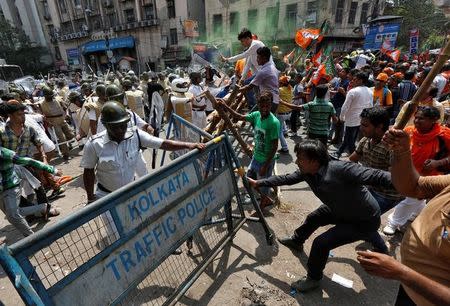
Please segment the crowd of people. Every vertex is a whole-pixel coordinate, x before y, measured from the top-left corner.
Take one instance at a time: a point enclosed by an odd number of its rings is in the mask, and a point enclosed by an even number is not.
[[[51,205],[51,200],[65,191],[60,170],[48,165],[57,154],[67,163],[72,159],[71,149],[77,142],[82,150],[83,179],[88,204],[148,173],[147,162],[142,153],[142,147],[167,150],[202,149],[206,145],[192,141],[182,128],[177,139],[169,140],[158,138],[171,113],[175,113],[200,129],[205,129],[216,107],[234,118],[251,123],[254,135],[253,155],[248,167],[247,176],[251,185],[259,190],[263,196],[270,196],[270,187],[307,182],[313,192],[322,202],[289,237],[279,237],[280,243],[297,252],[303,251],[303,244],[320,226],[335,225],[314,239],[309,256],[306,276],[291,286],[302,292],[319,288],[329,253],[334,248],[362,239],[373,245],[373,251],[359,252],[358,260],[369,273],[400,280],[402,284],[397,300],[398,305],[450,305],[450,242],[447,231],[450,224],[450,207],[448,203],[448,176],[442,175],[450,172],[450,135],[447,97],[450,93],[450,63],[446,63],[420,100],[420,105],[404,130],[395,130],[391,126],[400,120],[417,90],[431,70],[434,61],[409,60],[396,63],[367,51],[355,51],[351,56],[337,57],[334,62],[337,75],[323,74],[316,68],[320,64],[308,58],[299,64],[281,60],[278,46],[269,48],[246,28],[237,35],[245,51],[230,57],[220,56],[226,74],[207,66],[197,71],[182,69],[168,73],[143,72],[139,77],[132,70],[124,74],[109,72],[103,77],[82,78],[79,74],[70,80],[65,76],[50,78],[37,86],[31,95],[14,86],[2,94],[0,108],[1,209],[10,223],[26,237],[33,232],[26,219],[56,217],[60,211]],[[402,264],[388,256],[389,250],[379,231],[381,215],[390,211],[388,221],[382,230],[386,235],[393,235],[413,221],[406,233],[401,248]],[[297,171],[279,176],[272,175],[277,154],[290,154],[287,137],[294,139]],[[241,93],[247,102],[246,113],[232,108],[226,101],[232,90]],[[208,89],[217,99],[212,102],[203,94]],[[304,136],[299,132],[303,124]],[[152,168],[156,157],[153,153]]]

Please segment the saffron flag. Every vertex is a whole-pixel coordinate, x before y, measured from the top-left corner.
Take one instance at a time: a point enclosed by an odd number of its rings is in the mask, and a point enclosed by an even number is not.
[[[295,49],[293,49],[290,53],[286,54],[283,58],[283,62],[286,62],[284,63],[289,64],[290,59],[292,59],[295,53]]]
[[[398,62],[399,59],[401,54],[401,51],[397,49],[394,49],[396,50],[386,52],[386,55],[390,57],[394,62]]]
[[[327,56],[323,63],[319,66],[312,79],[312,83],[317,86],[319,82],[322,78],[326,78],[329,82],[333,76],[336,75],[335,65],[331,53],[331,46],[329,46],[325,52],[326,56]]]
[[[314,41],[318,41],[318,42],[322,41],[323,37],[320,32],[322,30],[318,29],[299,29],[296,33],[295,37],[295,41],[299,47],[300,46],[303,49],[307,49],[311,44]]]
[[[321,62],[322,55],[323,53],[323,49],[320,49],[311,59],[312,63],[317,67],[320,66]]]

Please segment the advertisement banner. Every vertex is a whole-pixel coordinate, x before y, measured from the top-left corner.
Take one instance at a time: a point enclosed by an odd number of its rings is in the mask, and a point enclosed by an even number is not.
[[[78,48],[72,48],[66,50],[67,58],[68,65],[80,65],[79,54],[80,56]]]
[[[388,41],[393,49],[396,47],[396,42],[399,30],[400,30],[400,23],[396,22],[397,23],[389,23],[374,25],[369,26],[366,33],[364,45],[364,49],[370,49],[379,50],[384,42]]]
[[[409,31],[410,45],[409,53],[412,54],[417,54],[418,52],[419,31],[417,28],[416,28],[413,29]]]
[[[194,20],[184,20],[183,26],[184,30],[185,37],[197,37],[199,36],[198,27],[198,22]]]

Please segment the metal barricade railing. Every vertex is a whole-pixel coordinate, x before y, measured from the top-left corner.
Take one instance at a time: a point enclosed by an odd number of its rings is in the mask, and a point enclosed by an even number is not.
[[[124,304],[173,305],[189,288],[226,244],[248,220],[260,222],[266,232],[266,238],[270,244],[273,237],[249,188],[248,192],[259,217],[247,217],[243,208],[234,171],[239,162],[225,134],[208,142],[203,153],[196,150],[189,152],[154,173],[125,186],[77,212],[13,245],[0,247],[0,262],[26,305],[93,305]],[[184,252],[180,255],[173,254],[178,247]],[[211,159],[209,168],[203,164]],[[248,187],[248,183],[244,177],[244,185]]]

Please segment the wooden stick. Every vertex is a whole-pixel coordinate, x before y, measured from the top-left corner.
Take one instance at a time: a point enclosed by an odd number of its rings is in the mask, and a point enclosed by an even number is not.
[[[432,83],[435,77],[440,71],[445,63],[450,57],[450,40],[448,40],[447,43],[438,58],[436,62],[417,91],[408,105],[406,110],[398,122],[394,127],[396,129],[403,129],[406,125],[415,112],[417,107],[419,104],[421,99],[427,91]]]
[[[236,130],[227,114],[225,113],[221,107],[217,107],[217,102],[214,96],[208,91],[206,91],[206,96],[212,103],[214,107],[218,112],[220,116],[224,121],[225,123],[229,128],[233,135],[239,143],[247,156],[251,158],[253,154],[250,148],[246,142],[243,139],[238,131]]]

